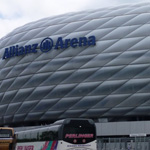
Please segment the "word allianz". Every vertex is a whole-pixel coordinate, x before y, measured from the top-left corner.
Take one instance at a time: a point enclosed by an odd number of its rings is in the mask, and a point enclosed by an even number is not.
[[[37,53],[38,48],[39,49],[43,52],[47,52],[52,49],[52,48],[57,50],[60,49],[65,49],[69,47],[75,48],[78,47],[88,46],[92,46],[96,45],[96,37],[94,36],[91,36],[87,37],[83,37],[68,39],[64,39],[61,37],[60,37],[56,40],[55,44],[53,44],[53,40],[51,38],[47,38],[43,39],[41,43],[40,42],[40,46],[39,43],[35,43],[30,45],[21,46],[17,45],[8,47],[10,48],[5,48],[5,51],[2,59],[5,59],[13,57],[18,56],[24,55],[32,53]],[[48,42],[49,44],[49,46],[47,47],[42,47],[42,45],[45,41],[45,43]],[[50,41],[49,41],[46,39],[50,39]]]

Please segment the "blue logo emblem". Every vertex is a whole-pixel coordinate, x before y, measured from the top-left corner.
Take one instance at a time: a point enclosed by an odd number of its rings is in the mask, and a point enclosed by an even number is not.
[[[53,46],[53,40],[50,38],[47,38],[43,39],[43,40],[40,45],[40,50],[43,52],[47,52],[51,50]]]

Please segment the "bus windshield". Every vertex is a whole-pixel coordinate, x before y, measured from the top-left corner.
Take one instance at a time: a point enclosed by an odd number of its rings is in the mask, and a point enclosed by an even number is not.
[[[91,125],[88,120],[81,120],[83,121],[79,120],[80,121],[75,120],[71,120],[70,123],[64,125],[63,134],[63,140],[70,143],[75,144],[83,144],[91,142],[95,140],[96,138],[96,132],[95,127],[92,123]]]
[[[12,130],[6,129],[0,129],[0,138],[8,138],[12,137]]]

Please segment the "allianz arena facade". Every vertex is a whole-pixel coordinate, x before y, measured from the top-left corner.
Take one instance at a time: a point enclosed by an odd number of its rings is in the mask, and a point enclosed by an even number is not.
[[[24,125],[45,122],[52,122],[56,120],[64,118],[77,117],[97,119],[102,118],[108,118],[110,121],[123,119],[126,120],[131,120],[136,118],[141,119],[148,119],[150,115],[149,111],[150,109],[150,3],[143,3],[145,4],[129,5],[72,13],[47,18],[29,23],[16,29],[4,37],[0,41],[0,125]]]

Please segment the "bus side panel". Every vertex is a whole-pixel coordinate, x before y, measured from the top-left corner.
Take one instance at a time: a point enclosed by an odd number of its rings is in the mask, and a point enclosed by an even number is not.
[[[16,150],[57,150],[58,141],[43,141],[41,142],[33,142],[19,143],[16,144]]]
[[[9,143],[0,143],[0,150],[9,150]]]
[[[84,144],[73,144],[60,140],[58,145],[57,150],[97,150],[97,144],[95,139],[94,141]]]
[[[4,139],[0,139],[0,150],[9,150],[11,148],[12,150],[13,139],[11,138],[2,138]]]

